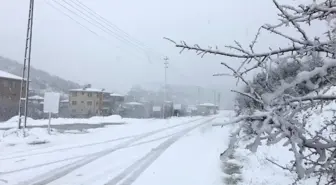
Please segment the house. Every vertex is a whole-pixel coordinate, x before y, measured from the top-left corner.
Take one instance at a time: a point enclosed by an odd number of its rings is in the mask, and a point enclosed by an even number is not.
[[[125,96],[123,95],[121,95],[117,93],[112,93],[111,95],[110,93],[111,107],[111,113],[114,114],[119,114],[119,109],[122,104],[125,100]]]
[[[145,107],[143,103],[137,102],[127,102],[122,105],[121,116],[129,118],[148,118],[149,116],[148,112]]]
[[[218,106],[214,104],[210,103],[205,103],[197,105],[197,111],[199,115],[210,115],[217,114],[218,110]]]
[[[35,96],[28,96],[28,98],[29,102],[37,104],[43,104],[44,99],[45,98],[38,95],[33,95]]]
[[[43,116],[44,97],[37,95],[32,95],[34,96],[29,96],[28,99],[29,108],[28,111],[28,116],[34,119],[39,119],[43,118],[44,114]]]
[[[20,99],[20,91],[21,87],[22,77],[0,70],[0,121],[3,121],[8,119],[18,114],[19,105]],[[25,95],[25,82],[24,80],[23,87],[23,95]]]
[[[173,116],[178,116],[176,117],[185,116],[187,115],[187,106],[183,104],[173,104]]]
[[[83,88],[77,89],[73,89],[69,90],[69,108],[71,112],[71,114],[70,112],[71,117],[81,117],[81,118],[107,114],[106,113],[109,108],[109,104],[106,99],[110,94],[103,89],[97,89],[93,88],[92,89],[90,85]]]
[[[69,99],[62,99],[64,100],[60,100],[59,109],[59,117],[63,117],[66,118],[70,117]]]

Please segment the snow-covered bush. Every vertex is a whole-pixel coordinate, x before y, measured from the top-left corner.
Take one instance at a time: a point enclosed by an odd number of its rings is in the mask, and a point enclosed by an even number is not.
[[[284,59],[280,60],[281,62],[278,61],[271,69],[256,74],[250,84],[253,88],[258,94],[262,95],[266,93],[273,93],[280,85],[281,87],[282,82],[291,83],[300,72],[306,71],[308,72],[313,70],[317,67],[323,66],[322,58],[318,56],[315,51],[311,56],[307,56],[305,60],[301,61],[295,60],[290,60],[283,62]],[[297,84],[296,86],[286,89],[284,93],[291,96],[296,97],[305,95],[316,90],[311,84],[315,84],[319,79],[318,74],[308,80]],[[236,99],[237,105],[239,108],[239,112],[250,113],[254,112],[256,110],[261,110],[263,107],[259,103],[254,101],[249,97],[245,96],[241,94],[237,94]],[[251,93],[249,88],[246,84],[242,92],[247,93]],[[330,71],[329,69],[328,76],[334,76],[334,70]],[[323,85],[329,85],[327,84],[320,84]]]
[[[289,149],[293,154],[292,166],[287,170],[296,172],[299,180],[305,177],[317,176],[317,184],[336,184],[336,134],[334,134],[336,127],[336,115],[329,117],[316,125],[311,124],[311,114],[306,115],[302,112],[317,111],[326,111],[323,107],[335,101],[336,97],[334,88],[335,84],[336,52],[336,0],[322,0],[318,1],[312,0],[310,4],[295,6],[279,4],[277,0],[273,0],[274,4],[279,11],[279,23],[275,25],[264,24],[258,31],[255,38],[247,49],[237,42],[235,46],[226,47],[236,51],[232,53],[223,51],[215,47],[203,48],[196,44],[192,46],[183,41],[179,44],[167,38],[179,48],[196,51],[198,55],[212,54],[243,59],[242,64],[236,69],[225,63],[220,63],[232,71],[233,76],[245,84],[245,89],[241,91],[233,91],[245,99],[237,99],[238,112],[240,112],[240,116],[231,122],[242,125],[236,133],[247,134],[254,139],[247,147],[252,151],[257,151],[259,145],[270,145],[283,143],[284,149]],[[270,31],[273,35],[288,39],[290,47],[273,49],[263,52],[255,52],[254,48],[262,30]],[[328,27],[324,34],[313,37],[309,36],[302,25],[310,26],[313,22],[326,22]],[[300,34],[298,38],[283,32],[283,27],[295,29]],[[245,79],[246,74],[254,72],[254,70],[261,71],[251,82]],[[253,111],[243,111],[244,108]],[[324,112],[319,116],[324,116]]]

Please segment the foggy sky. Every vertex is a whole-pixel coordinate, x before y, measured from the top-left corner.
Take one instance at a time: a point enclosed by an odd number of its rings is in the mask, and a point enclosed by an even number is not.
[[[211,86],[222,87],[223,92],[229,92],[230,88],[235,88],[235,81],[229,77],[213,77],[212,74],[227,71],[219,62],[226,62],[239,66],[239,60],[218,56],[206,55],[203,59],[188,50],[179,55],[179,51],[171,43],[161,38],[168,37],[177,41],[183,40],[191,44],[197,43],[201,46],[216,45],[224,50],[224,45],[232,44],[234,40],[246,45],[250,43],[259,27],[265,23],[276,23],[276,10],[271,0],[182,0],[122,0],[80,0],[85,4],[129,34],[142,42],[153,50],[146,53],[138,50],[133,46],[119,41],[114,37],[103,32],[74,15],[69,14],[99,35],[94,35],[48,5],[46,1],[66,12],[67,11],[51,0],[35,0],[35,16],[33,34],[32,65],[37,68],[58,76],[80,83],[92,83],[94,87],[102,87],[110,90],[124,92],[134,84],[154,82],[163,82],[164,77],[163,58],[156,53],[164,54],[169,57],[168,83],[179,84],[189,84],[207,87]],[[24,49],[28,10],[28,0],[0,0],[0,55],[22,62],[24,54]],[[258,50],[287,43],[286,41],[274,39],[263,33]],[[294,2],[291,0],[282,0],[281,3]],[[66,5],[62,0],[57,1]],[[232,98],[232,93],[227,95]]]

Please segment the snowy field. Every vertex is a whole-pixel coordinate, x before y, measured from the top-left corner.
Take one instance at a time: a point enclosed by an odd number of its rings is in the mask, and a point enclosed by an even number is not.
[[[230,112],[222,112],[218,115],[209,117],[195,117],[173,118],[168,120],[148,119],[136,119],[104,118],[105,122],[121,121],[126,124],[104,126],[105,127],[75,132],[65,132],[61,133],[54,130],[50,136],[44,128],[34,128],[27,130],[28,136],[23,138],[22,133],[12,129],[4,131],[0,129],[0,184],[17,184],[28,185],[33,184],[37,185],[48,184],[52,185],[67,184],[77,185],[81,184],[90,185],[108,184],[123,185],[129,184],[140,185],[166,185],[202,185],[206,184],[217,185],[222,185],[222,173],[220,168],[221,162],[218,155],[227,147],[230,126],[221,128],[211,126],[212,124],[229,120]],[[59,120],[53,120],[53,124],[62,124],[81,123],[86,124],[85,120]],[[28,120],[30,125],[42,125],[48,122],[44,121]],[[11,121],[2,127],[15,127],[16,121]],[[95,123],[99,124],[99,118],[90,119],[90,124]]]

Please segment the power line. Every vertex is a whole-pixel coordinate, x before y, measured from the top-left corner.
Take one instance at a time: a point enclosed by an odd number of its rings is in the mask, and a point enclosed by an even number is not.
[[[151,50],[156,53],[160,56],[160,57],[165,56],[159,52],[155,51],[147,46],[142,42],[133,37],[123,30],[121,29],[110,21],[103,17],[93,10],[80,1],[79,0],[68,0],[75,3],[76,4],[85,8],[90,14],[103,21],[103,22],[111,27],[117,31],[118,31],[125,36],[141,46],[147,48],[149,50]],[[75,1],[78,3],[73,2]]]
[[[46,0],[44,0],[47,4],[56,10],[64,15],[69,18],[77,24],[79,25],[90,32],[96,35],[97,36],[101,36],[99,35],[95,32],[84,25],[82,24],[78,21],[73,18],[68,14],[56,7],[52,4]]]
[[[71,13],[82,19],[92,25],[98,28],[108,34],[111,35],[119,40],[129,46],[134,46],[138,49],[145,52],[148,61],[151,63],[149,56],[145,47],[145,44],[135,39],[127,33],[109,21],[105,18],[101,16],[90,8],[78,0],[69,0],[74,4],[70,4],[68,1],[62,0],[62,1],[74,9],[78,11],[76,12],[72,10],[68,7],[61,3],[56,1],[57,0],[52,0],[56,3]],[[99,35],[91,29],[80,23],[80,22],[76,20],[72,17],[45,0],[47,4],[54,8],[72,20],[77,24],[94,34],[101,37],[100,35]],[[124,35],[124,36],[119,35],[101,23],[103,22],[111,28]],[[180,73],[177,73],[182,77],[192,79]],[[155,52],[160,56],[161,55],[159,52]],[[84,17],[80,15],[84,15],[86,17]],[[138,45],[134,43],[132,42],[136,42]],[[177,72],[176,70],[173,71]],[[173,67],[172,64],[171,67]],[[86,12],[88,13],[83,13]]]
[[[74,5],[70,3],[65,0],[61,0],[65,3],[82,14],[83,15],[88,18],[88,19],[84,18],[84,17],[77,14],[77,16],[79,16],[91,24],[97,27],[98,24],[100,26],[98,27],[106,33],[111,35],[117,39],[122,42],[127,43],[137,48],[142,51],[145,51],[146,53],[146,50],[128,40],[121,36],[116,33],[96,19],[86,13],[87,11],[81,7],[75,4],[76,5]],[[54,0],[53,1],[67,9],[68,11],[72,11],[69,8]],[[90,19],[93,21],[91,21],[87,20]]]
[[[127,33],[119,28],[114,24],[109,21],[105,18],[101,16],[93,10],[80,1],[78,0],[72,1],[74,0],[68,0],[82,7],[87,10],[88,14],[89,13],[100,20],[101,20],[106,24],[113,28],[114,29],[118,31],[125,36],[129,38],[134,40],[134,41],[140,45],[145,46],[143,43],[134,38],[133,38]]]
[[[68,11],[69,12],[82,19],[92,25],[98,28],[103,31],[109,35],[111,35],[111,31],[110,33],[109,30],[103,29],[94,24],[93,22],[75,12],[69,8],[62,4],[54,0],[51,1],[53,1],[61,7],[62,7]],[[64,13],[65,12],[59,9],[54,6],[53,5],[45,0],[45,2],[47,2],[47,4],[59,11],[63,14],[65,15],[76,23],[80,25],[91,32],[97,36],[101,37],[103,36],[98,35],[98,34],[82,24],[78,21],[76,20],[68,14]],[[123,41],[121,40],[117,38],[118,40]],[[126,43],[125,43],[126,45],[128,44]],[[129,44],[128,46],[130,46]],[[138,55],[137,57],[139,57]],[[113,32],[112,33],[113,35]]]

